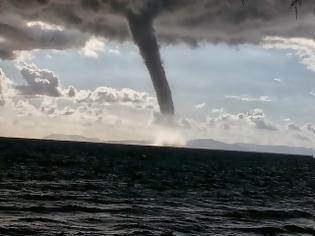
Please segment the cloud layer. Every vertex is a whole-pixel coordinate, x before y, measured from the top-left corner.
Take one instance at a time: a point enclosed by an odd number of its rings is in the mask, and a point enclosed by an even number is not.
[[[288,119],[282,122],[271,121],[262,109],[253,109],[246,112],[230,113],[222,109],[215,109],[206,111],[206,115],[199,119],[187,117],[174,117],[171,121],[157,113],[157,103],[156,99],[143,92],[127,89],[119,90],[107,87],[99,87],[94,90],[79,90],[72,86],[66,89],[59,85],[60,96],[50,96],[49,93],[31,96],[18,92],[15,85],[2,73],[1,79],[3,99],[7,102],[0,107],[0,123],[1,127],[0,134],[6,136],[35,137],[40,138],[47,135],[55,133],[84,135],[88,132],[90,137],[95,137],[105,140],[145,140],[153,143],[164,144],[184,144],[186,140],[197,138],[210,138],[230,143],[240,142],[247,143],[313,147],[315,140],[315,125],[311,123],[303,124],[298,124]],[[36,71],[48,71],[25,64],[19,69],[31,68]],[[198,104],[206,110],[205,104]]]
[[[267,36],[313,38],[315,22],[312,10],[315,4],[312,0],[305,0],[303,5],[299,10],[299,18],[296,22],[294,9],[289,9],[290,0],[255,0],[247,1],[243,8],[241,1],[229,0],[224,1],[210,0],[118,0],[114,1],[86,0],[74,1],[46,0],[42,1],[36,0],[23,1],[15,0],[0,0],[0,58],[13,58],[16,51],[38,49],[53,49],[82,48],[92,36],[100,36],[112,40],[123,41],[130,40],[129,30],[126,21],[126,15],[130,13],[135,14],[148,14],[154,21],[154,27],[161,43],[176,43],[183,42],[195,45],[201,42],[234,44],[249,43],[258,43]]]
[[[129,106],[138,109],[146,109],[153,110],[157,109],[157,102],[155,98],[144,92],[141,92],[126,88],[119,90],[109,87],[101,86],[92,91],[85,89],[79,90],[70,85],[67,89],[62,87],[59,79],[55,73],[47,69],[39,69],[35,64],[21,63],[16,67],[18,67],[23,78],[27,85],[15,85],[7,78],[2,70],[0,70],[0,96],[1,98],[2,85],[5,81],[11,83],[9,87],[6,90],[10,89],[15,91],[16,95],[21,96],[34,98],[43,96],[48,97],[54,97],[69,100],[79,104],[84,104],[90,107],[97,105],[99,106],[116,105]],[[49,109],[46,109],[47,101],[42,111],[52,114],[56,104],[52,107],[49,103]]]

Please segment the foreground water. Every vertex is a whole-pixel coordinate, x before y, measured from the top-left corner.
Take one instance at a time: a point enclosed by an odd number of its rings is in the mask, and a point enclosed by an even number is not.
[[[166,235],[313,235],[314,217],[313,193],[314,185],[314,160],[310,157],[231,152],[115,145],[57,142],[28,140],[0,139],[0,235]]]

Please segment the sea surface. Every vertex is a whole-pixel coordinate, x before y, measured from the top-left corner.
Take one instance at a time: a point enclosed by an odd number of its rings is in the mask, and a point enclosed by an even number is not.
[[[313,235],[315,210],[314,203],[314,161],[313,157],[250,153],[136,146],[13,139],[0,138],[0,235],[157,235],[287,235]]]

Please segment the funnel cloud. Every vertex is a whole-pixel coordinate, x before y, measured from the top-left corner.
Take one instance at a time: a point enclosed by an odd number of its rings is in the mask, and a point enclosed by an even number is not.
[[[161,60],[158,43],[157,42],[152,25],[152,20],[150,15],[142,14],[138,15],[132,14],[128,14],[127,17],[131,33],[135,42],[138,46],[141,54],[145,63],[150,74],[157,97],[161,112],[168,115],[174,115],[174,107],[172,99],[172,95]]]
[[[4,78],[4,75],[0,67],[0,106],[4,105],[5,103],[2,93],[2,82]]]

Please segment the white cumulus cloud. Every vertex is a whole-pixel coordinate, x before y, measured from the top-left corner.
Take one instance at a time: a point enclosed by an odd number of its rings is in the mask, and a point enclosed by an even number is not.
[[[275,78],[273,79],[276,83],[277,82],[281,83],[282,81],[283,80],[279,78]]]
[[[315,43],[313,39],[301,38],[293,38],[273,37],[266,37],[261,45],[265,48],[270,49],[286,49],[293,50],[298,57],[300,58],[300,62],[305,65],[308,69],[314,71],[315,73]]]
[[[89,57],[96,58],[98,57],[100,53],[105,52],[105,44],[103,39],[96,37],[91,37],[86,43],[84,47],[81,49],[81,53],[86,56]]]
[[[200,109],[205,107],[206,105],[206,103],[202,102],[204,103],[196,104],[195,107],[196,109]]]
[[[27,85],[22,85],[16,86],[17,90],[18,90],[24,95],[43,95],[55,97],[61,96],[60,88],[59,87],[60,83],[58,78],[57,77],[52,71],[45,69],[41,69],[36,66],[37,65],[32,64],[22,63],[20,67],[21,67],[21,74],[24,80],[26,81]]]
[[[230,99],[238,100],[246,102],[272,102],[272,99],[268,96],[264,96],[254,97],[246,95],[236,96],[238,95],[226,95],[225,98]]]

